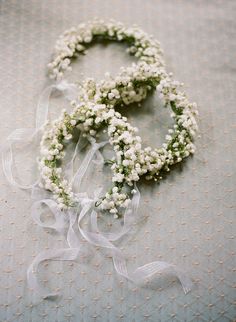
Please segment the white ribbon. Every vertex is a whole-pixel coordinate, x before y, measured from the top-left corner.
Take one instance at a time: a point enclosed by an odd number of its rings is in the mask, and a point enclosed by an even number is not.
[[[55,84],[53,84],[45,88],[40,97],[39,100],[36,113],[36,129],[38,129],[42,127],[45,123],[48,117],[49,107],[49,102],[53,91],[58,91],[62,93],[65,98],[69,101],[76,99],[78,91],[76,85],[72,83],[68,83],[65,79]]]
[[[46,199],[34,203],[32,210],[32,217],[41,227],[53,229],[62,234],[65,224],[65,218],[69,218],[69,227],[67,233],[67,241],[69,248],[57,249],[50,251],[43,252],[37,256],[29,268],[27,274],[29,286],[35,291],[39,293],[44,298],[52,298],[59,294],[56,293],[48,293],[37,283],[37,279],[33,271],[38,271],[38,267],[42,261],[49,260],[75,260],[79,255],[81,251],[81,243],[73,227],[77,221],[79,231],[82,237],[90,244],[98,246],[109,250],[113,260],[114,267],[117,273],[136,284],[143,284],[149,278],[154,278],[157,273],[168,273],[177,277],[182,285],[185,294],[189,292],[192,287],[192,283],[185,273],[178,269],[175,265],[162,261],[155,261],[139,267],[134,271],[129,273],[127,268],[126,261],[121,251],[110,242],[117,241],[123,236],[131,231],[136,217],[139,204],[140,196],[139,190],[135,184],[136,193],[132,199],[131,204],[124,214],[124,222],[121,231],[117,233],[105,233],[98,230],[97,213],[93,208],[95,203],[99,196],[99,191],[95,192],[95,197],[92,199],[87,196],[87,193],[78,193],[77,195],[81,210],[79,214],[77,209],[71,209],[64,213],[59,210],[55,201]],[[106,141],[99,144],[93,143],[87,157],[80,166],[82,170],[77,172],[81,174],[77,181],[81,182],[85,172],[92,160],[92,155],[94,156],[97,149],[106,144]],[[42,222],[40,218],[42,211],[37,208],[43,204],[48,206],[54,215],[55,223],[50,225]],[[82,222],[86,215],[90,215],[91,225],[91,231],[87,231],[82,228]]]
[[[82,236],[91,244],[105,248],[110,250],[112,256],[115,269],[118,274],[133,282],[137,284],[141,284],[145,282],[147,278],[152,278],[158,273],[168,272],[178,278],[182,285],[183,289],[186,295],[192,288],[192,282],[184,272],[179,269],[174,265],[163,261],[155,261],[139,267],[135,271],[128,273],[126,261],[120,250],[110,242],[117,240],[125,234],[127,233],[130,228],[130,226],[134,219],[136,212],[134,212],[138,205],[139,197],[139,192],[136,185],[137,197],[134,196],[131,203],[131,208],[129,214],[131,220],[124,223],[123,229],[120,233],[116,234],[108,234],[102,233],[98,230],[97,221],[97,215],[94,210],[90,213],[92,224],[92,231],[90,232],[84,230],[81,226],[81,222],[91,208],[91,201],[86,201],[79,215],[78,220],[78,224],[79,230]]]
[[[63,216],[61,211],[58,210],[58,206],[56,202],[54,200],[48,199],[42,199],[44,200],[37,201],[32,205],[31,212],[32,217],[36,223],[40,226],[44,228],[48,228],[53,229],[62,234],[65,227],[65,220]],[[43,210],[42,205],[45,204],[50,209],[54,216],[55,222],[54,224],[48,224],[44,223],[41,219],[41,216],[43,212]]]
[[[45,228],[53,229],[62,235],[66,227],[66,222],[65,218],[69,219],[69,227],[67,233],[67,241],[69,248],[55,249],[41,252],[32,262],[27,271],[27,279],[29,287],[45,299],[48,298],[53,298],[59,295],[58,293],[47,293],[42,286],[38,284],[37,276],[38,268],[41,263],[46,260],[75,260],[78,256],[81,250],[81,243],[73,227],[77,219],[77,210],[72,208],[65,213],[60,210],[56,202],[50,199],[40,199],[42,200],[35,201],[31,209],[31,213],[32,217],[37,224],[42,227]],[[90,163],[100,148],[107,144],[107,141],[96,143],[95,139],[91,139],[91,148],[82,163],[76,175],[76,181],[80,183],[81,182]],[[49,224],[42,222],[41,217],[43,210],[43,205],[46,205],[50,210],[54,216],[55,223]],[[88,204],[90,205],[95,202],[93,199],[88,198],[87,193],[77,193],[77,197],[81,204]],[[34,188],[34,198],[37,198],[37,190]],[[41,198],[41,191],[39,188],[38,193]],[[76,145],[76,149],[78,149],[78,145]]]
[[[73,211],[69,211],[69,226],[67,234],[67,242],[70,248],[53,249],[44,251],[37,255],[33,261],[28,268],[27,273],[27,280],[29,288],[31,289],[38,295],[45,299],[52,299],[58,296],[59,294],[55,292],[47,292],[38,281],[37,275],[39,266],[43,261],[49,260],[53,260],[68,261],[75,260],[78,256],[81,250],[81,246],[78,237],[73,228],[75,222],[77,217]],[[59,209],[57,204],[54,200],[48,199],[37,201],[33,204],[31,211],[32,217],[37,224],[42,227],[52,229],[61,234],[63,234],[66,226],[66,221],[68,221],[68,213],[65,213]],[[42,205],[44,204],[50,209],[54,216],[55,222],[51,225],[41,221],[41,215],[43,211]]]
[[[18,182],[14,179],[12,171],[13,163],[13,150],[12,145],[17,142],[22,142],[23,145],[33,139],[34,135],[36,134],[35,129],[16,129],[7,139],[5,144],[2,148],[1,153],[2,151],[2,161],[3,171],[5,176],[10,184],[16,187],[23,189],[31,189],[38,183],[38,179],[37,181],[33,183],[28,185],[24,185]]]
[[[75,99],[76,95],[76,86],[64,80],[58,83],[48,86],[41,94],[37,108],[36,115],[36,121],[35,128],[30,129],[28,128],[17,129],[11,133],[7,139],[5,144],[1,148],[2,155],[2,159],[3,171],[5,176],[11,185],[15,186],[22,189],[31,189],[38,184],[38,179],[33,183],[28,185],[24,185],[17,182],[14,178],[12,173],[13,161],[13,147],[14,143],[21,142],[22,147],[28,144],[33,140],[40,131],[43,126],[47,120],[48,116],[49,104],[49,100],[54,90],[57,90],[62,92],[66,99],[70,100]]]
[[[68,261],[75,260],[78,256],[80,249],[76,247],[77,248],[69,248],[53,249],[41,252],[42,253],[38,254],[27,270],[27,279],[29,288],[36,294],[40,296],[44,299],[50,299],[57,297],[59,294],[55,292],[51,292],[49,293],[45,291],[45,290],[38,281],[37,275],[38,271],[38,267],[41,262],[48,260],[53,260]]]
[[[94,155],[96,155],[101,159],[96,161],[98,162],[96,163],[103,163],[103,157],[101,157],[101,155],[99,151],[99,149],[105,146],[109,141],[105,141],[98,143],[96,142],[94,138],[90,138],[91,147],[89,151],[86,155],[81,165],[74,175],[70,183],[78,188],[79,188],[81,184],[83,178],[91,162],[94,157]]]
[[[55,249],[44,251],[37,255],[27,270],[27,279],[29,287],[44,298],[53,298],[59,294],[55,293],[49,293],[38,283],[37,274],[39,266],[44,260],[74,260],[78,258],[82,251],[82,244],[74,227],[77,222],[78,233],[90,244],[99,246],[108,250],[111,254],[115,270],[118,274],[135,283],[140,284],[144,283],[147,278],[153,278],[157,273],[168,272],[176,276],[180,281],[185,293],[189,292],[192,287],[192,283],[185,273],[180,270],[174,265],[161,261],[155,261],[139,267],[134,271],[129,273],[127,268],[126,261],[122,253],[112,242],[119,240],[123,236],[132,233],[138,210],[140,197],[140,193],[135,183],[135,188],[137,192],[133,197],[130,206],[126,209],[121,230],[117,233],[111,232],[101,232],[98,227],[97,218],[97,213],[94,209],[95,203],[98,199],[100,191],[95,191],[94,198],[89,198],[87,193],[80,192],[76,194],[79,205],[81,209],[79,214],[77,209],[71,208],[65,212],[62,212],[55,201],[50,199],[50,195],[38,187],[38,179],[33,183],[29,185],[24,185],[17,182],[12,174],[13,158],[13,152],[12,145],[17,142],[21,142],[24,145],[36,136],[46,121],[48,116],[49,100],[54,89],[61,91],[67,99],[74,99],[76,96],[76,86],[63,81],[55,85],[50,86],[43,91],[38,104],[36,116],[36,127],[33,129],[17,129],[8,137],[5,145],[2,150],[2,161],[4,173],[9,182],[13,185],[23,189],[32,189],[31,197],[36,200],[32,207],[32,217],[37,224],[43,228],[53,229],[60,234],[64,234],[67,227],[67,232],[66,239],[68,244],[68,248]],[[103,157],[99,150],[106,145],[108,141],[97,143],[94,138],[90,139],[91,147],[80,166],[73,176],[74,161],[77,153],[81,148],[81,136],[76,145],[73,157],[66,167],[66,173],[72,178],[71,183],[79,187],[84,176],[91,162],[103,163]],[[54,216],[55,220],[53,224],[47,224],[40,219],[43,212],[43,206],[47,206]],[[91,231],[87,231],[82,228],[82,221],[86,215],[90,215]],[[96,154],[98,160],[93,160]]]

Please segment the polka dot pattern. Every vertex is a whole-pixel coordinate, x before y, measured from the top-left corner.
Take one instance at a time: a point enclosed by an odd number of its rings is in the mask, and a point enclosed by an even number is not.
[[[54,291],[59,290],[63,297],[55,301],[42,301],[37,305],[33,304],[34,296],[26,284],[26,271],[33,258],[42,250],[65,245],[64,238],[43,229],[34,224],[30,216],[31,199],[26,191],[20,191],[9,186],[1,170],[0,175],[1,206],[0,215],[0,321],[8,322],[43,321],[57,322],[124,321],[130,322],[185,321],[213,321],[226,322],[235,320],[235,196],[235,105],[236,65],[234,55],[236,48],[234,37],[236,28],[235,17],[236,1],[172,0],[149,1],[133,0],[129,1],[113,0],[79,1],[75,0],[67,1],[7,0],[0,3],[0,105],[1,113],[0,144],[16,128],[33,126],[37,102],[41,92],[49,83],[45,73],[55,41],[62,32],[70,27],[95,16],[106,19],[111,17],[127,24],[137,23],[143,30],[154,35],[160,41],[165,53],[165,58],[169,71],[174,72],[175,78],[185,83],[188,97],[199,104],[201,138],[196,141],[197,151],[193,157],[171,171],[160,184],[142,182],[140,186],[142,196],[139,215],[142,219],[131,238],[123,240],[119,245],[126,256],[129,269],[157,259],[174,263],[189,272],[194,282],[194,289],[188,295],[184,295],[177,280],[169,279],[155,283],[155,288],[139,288],[116,275],[109,255],[97,248],[91,248],[84,244],[86,250],[81,261],[64,263],[58,262],[45,262],[40,269],[40,280]],[[79,59],[68,79],[74,81],[80,77],[95,76],[100,80],[107,70],[116,75],[121,65],[129,66],[133,58],[125,54],[121,44],[98,44],[91,47],[87,55]],[[120,112],[128,117],[130,122],[139,128],[144,142],[155,146],[162,142],[170,123],[167,111],[163,110],[154,94],[143,102],[143,108]],[[30,181],[34,174],[34,155],[22,150],[20,146],[16,146],[15,170],[21,178]],[[84,184],[92,184],[94,188],[104,183],[110,175],[109,171],[94,168],[88,172]],[[55,97],[51,101],[51,109],[53,116],[67,104],[60,98]],[[108,220],[101,223],[107,229],[112,229],[112,223]]]

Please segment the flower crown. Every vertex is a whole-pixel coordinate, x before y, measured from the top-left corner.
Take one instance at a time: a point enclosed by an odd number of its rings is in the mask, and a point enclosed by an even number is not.
[[[197,129],[195,117],[197,115],[196,104],[188,101],[180,83],[172,79],[172,74],[166,72],[159,42],[136,27],[126,28],[123,24],[112,21],[95,20],[86,24],[82,24],[65,32],[57,41],[53,60],[49,65],[49,76],[57,82],[44,90],[39,102],[36,115],[36,125],[34,129],[16,129],[8,138],[2,154],[3,169],[7,179],[12,185],[25,189],[30,189],[34,200],[31,211],[34,221],[42,227],[53,229],[63,236],[67,229],[66,237],[69,248],[57,248],[46,250],[36,256],[27,271],[27,280],[30,288],[46,298],[52,298],[58,294],[52,293],[47,294],[37,280],[36,272],[40,263],[46,260],[74,260],[81,256],[81,236],[90,244],[107,249],[111,253],[116,273],[137,284],[143,283],[152,276],[167,271],[177,276],[181,283],[185,293],[190,291],[192,283],[188,276],[176,266],[162,261],[155,261],[139,267],[132,272],[128,272],[125,258],[119,248],[112,243],[132,231],[136,218],[140,196],[137,184],[141,177],[156,181],[161,180],[163,171],[169,171],[172,165],[181,161],[196,151],[193,142]],[[104,80],[96,82],[92,79],[87,79],[78,85],[68,83],[62,79],[66,70],[70,70],[72,59],[86,51],[87,45],[95,39],[107,39],[128,44],[128,52],[139,59],[128,68],[122,68],[116,78],[106,74]],[[130,125],[128,120],[117,111],[117,107],[128,108],[131,103],[139,104],[153,90],[158,92],[164,106],[170,108],[170,115],[174,123],[166,136],[166,140],[160,148],[143,147],[141,137],[137,135],[138,129]],[[75,179],[79,185],[95,154],[101,154],[98,150],[108,143],[113,147],[115,157],[105,162],[110,165],[113,174],[111,187],[102,198],[95,194],[94,198],[85,193],[72,191]],[[15,180],[13,174],[13,153],[12,144],[20,141],[24,143],[43,131],[40,147],[41,155],[39,161],[40,177],[32,185],[22,185]],[[77,128],[91,144],[91,148],[85,157],[76,173],[68,180],[61,165],[66,152],[67,143],[72,140]],[[51,122],[47,121],[49,97],[54,89],[60,90],[71,102],[72,112],[63,110],[59,118]],[[97,222],[97,211],[110,214],[117,218],[122,217],[120,231],[109,233],[100,231]],[[47,205],[54,216],[56,222],[48,224],[41,220],[41,215]],[[89,214],[90,230],[84,229],[81,222]],[[101,130],[105,131],[109,141],[99,141]],[[80,140],[78,140],[70,165],[77,153]],[[78,230],[73,230],[76,223]]]
[[[127,208],[131,200],[131,195],[135,193],[134,184],[143,176],[147,179],[157,181],[161,179],[163,170],[169,171],[171,165],[180,162],[195,151],[193,140],[197,130],[197,125],[195,119],[197,112],[195,103],[190,103],[182,89],[182,84],[172,79],[172,74],[166,72],[159,42],[136,27],[126,29],[123,24],[112,21],[108,22],[96,20],[85,24],[81,24],[76,28],[71,28],[62,35],[57,42],[53,61],[48,65],[50,78],[58,80],[62,78],[66,70],[71,70],[71,62],[73,58],[85,52],[87,45],[95,39],[107,39],[113,41],[123,42],[129,45],[127,52],[139,59],[138,63],[133,63],[131,67],[121,69],[120,73],[115,78],[106,73],[105,79],[97,83],[92,79],[88,79],[78,86],[78,95],[76,100],[71,101],[73,112],[67,113],[64,109],[59,119],[46,124],[41,144],[41,151],[40,168],[43,186],[52,192],[61,209],[77,206],[78,200],[72,190],[71,184],[64,177],[58,161],[63,159],[65,155],[65,146],[67,141],[72,139],[73,131],[75,127],[79,128],[88,139],[98,137],[100,128],[105,127],[110,143],[114,149],[115,155],[113,159],[109,160],[113,174],[112,180],[113,186],[96,204],[100,210],[107,210],[116,218],[120,216],[123,208]],[[174,125],[168,132],[165,143],[159,148],[143,147],[141,138],[137,135],[138,129],[130,125],[125,117],[115,110],[119,106],[127,107],[132,103],[140,103],[148,93],[156,89],[165,107],[170,107]]]

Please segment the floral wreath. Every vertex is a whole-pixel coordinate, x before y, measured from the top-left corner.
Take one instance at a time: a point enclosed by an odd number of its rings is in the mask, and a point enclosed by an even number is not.
[[[92,79],[85,80],[78,90],[78,99],[71,102],[73,110],[70,114],[63,110],[61,118],[46,125],[41,144],[40,170],[44,187],[52,192],[61,209],[76,206],[78,201],[72,191],[71,184],[63,177],[62,170],[58,165],[58,161],[64,158],[65,152],[65,143],[72,138],[72,134],[75,127],[79,127],[88,138],[97,136],[100,128],[106,126],[109,142],[114,147],[115,157],[109,161],[113,174],[112,180],[114,185],[96,204],[101,210],[107,210],[117,218],[121,213],[120,209],[128,207],[131,201],[130,196],[135,193],[134,184],[143,176],[149,180],[153,179],[156,181],[161,179],[162,170],[170,171],[170,166],[181,161],[196,151],[193,141],[197,128],[195,117],[197,113],[196,104],[189,102],[184,92],[180,90],[182,84],[172,79],[172,74],[166,72],[162,58],[162,52],[159,43],[151,37],[136,27],[126,28],[120,23],[100,21],[96,20],[87,24],[81,24],[76,28],[72,28],[64,33],[56,43],[54,59],[48,66],[50,77],[57,80],[61,78],[66,70],[71,70],[71,60],[78,55],[85,52],[87,44],[91,42],[96,38],[113,40],[127,43],[130,47],[126,50],[140,60],[128,68],[122,68],[118,76],[114,78],[107,74],[106,79],[97,83]],[[138,129],[129,124],[126,117],[115,111],[116,106],[127,106],[134,102],[138,103],[144,99],[148,92],[157,89],[165,107],[170,107],[174,124],[173,128],[168,130],[165,143],[159,148],[152,149],[151,147],[142,148],[141,139],[137,134]],[[128,193],[126,187],[130,187]]]
[[[131,231],[138,208],[140,194],[136,184],[142,176],[149,180],[161,180],[163,171],[169,171],[172,165],[181,161],[196,151],[193,142],[197,129],[195,117],[197,114],[196,103],[190,103],[182,89],[182,84],[172,79],[172,74],[166,72],[159,42],[136,27],[126,28],[123,24],[112,21],[95,20],[64,32],[57,42],[53,61],[48,65],[50,78],[57,82],[45,89],[39,101],[36,116],[36,127],[32,129],[16,129],[8,138],[2,152],[3,173],[11,184],[23,189],[30,189],[35,200],[32,209],[32,217],[39,226],[56,230],[59,234],[64,234],[66,226],[68,248],[46,250],[37,255],[27,270],[28,286],[45,298],[55,297],[55,293],[47,294],[38,282],[35,275],[41,262],[47,260],[76,260],[80,255],[81,243],[77,232],[89,243],[111,251],[114,267],[118,274],[139,285],[157,273],[168,270],[180,280],[186,294],[192,287],[192,283],[188,276],[175,265],[160,261],[155,261],[144,265],[129,273],[126,266],[126,261],[120,250],[112,243]],[[77,180],[81,181],[95,153],[108,142],[114,148],[115,156],[105,162],[111,165],[113,186],[101,197],[94,195],[93,199],[86,193],[76,193],[72,191],[74,176],[70,181],[66,179],[60,164],[64,157],[67,144],[72,138],[76,127],[91,144],[91,149],[84,159],[77,171]],[[138,62],[127,68],[122,67],[118,76],[112,77],[107,73],[104,80],[97,82],[90,78],[77,85],[62,80],[65,70],[71,70],[72,59],[85,52],[87,47],[95,38],[128,43],[128,52],[138,58]],[[142,147],[142,139],[137,135],[138,129],[129,124],[127,118],[116,111],[117,107],[127,108],[132,103],[140,104],[149,92],[157,90],[164,106],[170,108],[174,124],[166,136],[166,140],[160,148]],[[40,146],[41,155],[39,161],[40,176],[34,184],[22,185],[15,180],[12,172],[13,160],[12,144],[20,141],[24,143],[43,130]],[[53,89],[60,90],[70,102],[72,107],[71,114],[64,110],[59,118],[51,122],[47,121],[49,98]],[[104,233],[99,230],[97,222],[97,213],[95,209],[110,213],[116,218],[122,217],[121,223],[122,229],[117,233]],[[55,223],[49,225],[40,219],[46,205],[55,216]],[[91,231],[82,228],[82,220],[89,212]],[[97,142],[101,129],[107,133],[109,141]],[[77,153],[78,142],[73,155]],[[77,221],[77,231],[73,228]],[[49,193],[45,194],[45,188]]]

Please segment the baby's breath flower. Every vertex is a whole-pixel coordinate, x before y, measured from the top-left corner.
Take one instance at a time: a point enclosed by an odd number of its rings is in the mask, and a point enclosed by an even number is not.
[[[64,109],[57,120],[45,124],[41,145],[41,158],[39,162],[42,182],[45,188],[51,191],[58,203],[60,208],[64,209],[73,205],[75,199],[70,183],[64,179],[62,170],[58,165],[65,155],[66,141],[71,140],[74,127],[78,126],[86,137],[94,137],[98,135],[98,130],[105,124],[110,144],[114,147],[115,158],[111,162],[111,169],[113,173],[112,181],[114,186],[101,200],[99,207],[103,210],[107,210],[117,219],[120,215],[120,209],[129,207],[130,201],[130,194],[135,194],[136,190],[132,188],[142,175],[147,179],[156,181],[161,179],[160,170],[170,171],[170,166],[181,161],[195,151],[193,140],[197,130],[197,126],[195,118],[197,114],[196,103],[190,103],[182,89],[182,84],[172,79],[172,74],[165,71],[160,43],[136,27],[126,28],[123,24],[112,21],[95,20],[86,24],[82,24],[65,32],[57,41],[53,60],[48,66],[50,77],[57,80],[61,78],[66,70],[70,70],[73,57],[85,51],[88,44],[95,38],[100,37],[121,41],[125,41],[130,45],[128,52],[140,60],[127,68],[122,68],[117,77],[112,77],[109,73],[105,73],[105,79],[97,83],[94,79],[88,78],[78,88],[78,99],[71,101],[72,111],[70,115]],[[166,140],[159,149],[150,147],[142,148],[142,139],[137,135],[138,129],[129,124],[127,119],[114,109],[118,106],[128,105],[132,103],[140,103],[153,88],[157,90],[164,106],[169,106],[171,110],[171,116],[175,124],[168,132]]]

